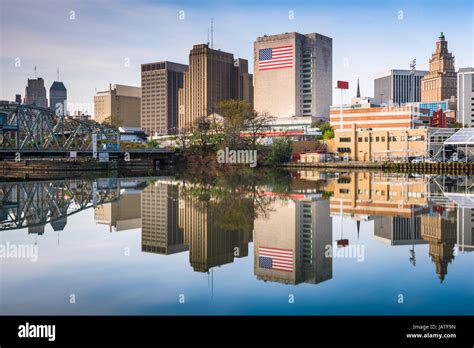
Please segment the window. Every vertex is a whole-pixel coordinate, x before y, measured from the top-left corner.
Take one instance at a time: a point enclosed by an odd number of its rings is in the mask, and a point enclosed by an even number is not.
[[[364,140],[366,142],[368,142],[368,137],[365,137]]]
[[[348,194],[349,193],[349,189],[341,189],[338,191],[342,194]]]
[[[383,137],[385,136],[381,137],[381,141],[384,142],[385,142],[385,137]]]
[[[358,140],[358,142],[362,142],[363,138],[361,137],[359,137]]]
[[[376,142],[379,142],[380,141],[380,137],[377,136],[376,138]]]
[[[349,137],[341,137],[340,140],[340,142],[351,142],[351,138]]]

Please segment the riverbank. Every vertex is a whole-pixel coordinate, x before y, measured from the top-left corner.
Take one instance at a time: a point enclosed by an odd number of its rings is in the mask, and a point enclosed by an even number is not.
[[[350,162],[314,162],[310,163],[294,162],[281,164],[280,167],[296,169],[330,169],[349,170],[356,169],[379,170],[388,172],[438,174],[448,173],[457,174],[474,174],[474,163],[463,163],[459,162],[445,163],[403,163],[381,162],[360,162],[352,161]]]

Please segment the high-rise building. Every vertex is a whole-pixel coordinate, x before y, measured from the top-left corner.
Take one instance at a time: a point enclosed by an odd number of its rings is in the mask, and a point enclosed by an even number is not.
[[[49,94],[50,98],[50,108],[58,115],[67,115],[67,90],[63,83],[59,81],[54,81],[50,88]]]
[[[178,212],[179,208],[178,191],[178,186],[158,181],[155,185],[150,185],[143,191],[141,204],[142,208],[142,251],[167,255],[188,250],[188,246],[184,244],[184,234],[183,229],[178,226]]]
[[[377,75],[374,80],[374,97],[377,102],[382,103],[389,103],[391,102],[399,105],[412,102],[419,102],[421,98],[421,80],[429,71],[414,71],[413,73],[409,70],[392,69],[381,73]]]
[[[141,128],[149,134],[157,133],[162,134],[172,134],[174,129],[178,127],[178,90],[183,87],[183,76],[188,67],[185,65],[166,61],[160,62],[142,64],[141,69],[141,83],[142,87],[141,112]]]
[[[231,99],[237,99],[251,101],[252,92],[252,75],[248,73],[248,61],[244,59],[240,59],[234,60],[233,54],[210,48],[207,44],[194,45],[189,55],[189,69],[184,74],[184,86],[179,91],[179,109],[178,124],[179,128],[196,125],[202,120],[211,114],[217,112],[218,103],[224,100]]]
[[[455,259],[454,248],[456,242],[457,228],[457,216],[455,210],[447,210],[441,215],[436,214],[430,215],[421,215],[421,237],[429,243],[429,254],[436,268],[436,273],[441,282],[443,282],[448,272],[448,265]]]
[[[428,102],[445,100],[457,96],[457,77],[454,65],[454,56],[448,50],[448,44],[442,32],[436,43],[436,49],[429,61],[429,72],[422,78],[421,85],[421,102]]]
[[[457,108],[458,122],[459,122],[470,127],[474,127],[474,68],[469,67],[467,68],[460,68],[457,75]]]
[[[320,119],[329,119],[329,108],[332,103],[332,38],[315,33],[303,34],[293,32],[283,34],[258,37],[254,43],[254,98],[255,110],[259,112],[268,112],[272,117],[285,118],[296,116],[305,116]]]
[[[237,198],[228,196],[221,199],[216,197],[204,198],[191,193],[187,187],[181,185],[180,189],[179,212],[179,226],[184,232],[185,244],[189,246],[189,261],[195,272],[208,272],[211,268],[233,262],[235,258],[240,258],[248,256],[248,243],[252,240],[253,222],[253,205],[252,200],[246,197]],[[230,216],[235,219],[235,214],[239,214],[238,224],[229,223]]]
[[[15,97],[15,103],[17,104],[21,104],[22,102],[21,94],[16,94]]]
[[[421,238],[421,218],[419,214],[418,216],[413,216],[409,218],[401,216],[381,216],[374,219],[374,236],[375,240],[380,241],[385,244],[394,246],[401,245],[420,244],[424,244],[427,242]]]
[[[296,285],[303,282],[315,284],[328,280],[332,278],[332,257],[326,257],[327,245],[332,246],[332,220],[329,214],[329,203],[328,199],[308,198],[286,200],[280,199],[276,200],[270,212],[264,217],[257,218],[255,222],[254,253],[254,272],[258,280],[270,281]]]
[[[48,101],[46,95],[46,90],[44,85],[44,81],[41,77],[36,79],[28,79],[28,84],[25,90],[25,97],[24,104],[30,104],[45,108],[49,107],[48,106]]]
[[[116,84],[114,85],[110,84],[108,90],[99,92],[98,91],[94,97],[94,117],[95,121],[102,123],[109,120],[113,123],[125,127],[140,127],[141,103],[141,88],[139,87],[129,86]]]

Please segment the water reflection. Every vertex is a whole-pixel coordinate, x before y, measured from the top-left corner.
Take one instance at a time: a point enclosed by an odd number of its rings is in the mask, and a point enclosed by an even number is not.
[[[27,229],[28,234],[42,235],[48,223],[55,232],[67,229],[68,217],[87,209],[94,209],[95,223],[108,225],[112,233],[141,228],[141,252],[165,255],[188,252],[190,265],[195,272],[212,272],[212,268],[232,263],[237,259],[250,257],[249,252],[253,249],[253,273],[257,280],[295,285],[302,283],[319,284],[333,279],[333,257],[326,253],[328,246],[335,244],[339,250],[360,244],[360,233],[372,236],[383,247],[410,246],[405,260],[416,266],[419,244],[428,244],[428,251],[437,277],[442,283],[448,274],[448,268],[460,254],[473,251],[474,223],[473,177],[416,176],[361,172],[331,173],[302,171],[291,173],[239,173],[229,176],[176,175],[172,177],[92,179],[18,182],[0,182],[0,230]],[[354,237],[347,229],[358,231]]]

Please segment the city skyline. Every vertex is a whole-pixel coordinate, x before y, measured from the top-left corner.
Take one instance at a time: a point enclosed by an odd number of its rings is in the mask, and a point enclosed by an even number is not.
[[[456,69],[472,65],[472,42],[466,39],[465,33],[472,31],[472,14],[463,10],[467,2],[461,1],[447,6],[442,2],[430,3],[428,7],[423,0],[414,4],[408,1],[400,1],[381,4],[371,1],[364,1],[365,6],[342,3],[294,4],[283,2],[272,2],[272,8],[265,11],[265,17],[279,19],[261,24],[263,3],[257,6],[247,2],[233,2],[222,5],[212,2],[203,5],[187,2],[175,5],[170,2],[143,1],[135,2],[101,2],[91,7],[91,3],[49,1],[48,6],[27,0],[18,2],[4,1],[1,5],[2,29],[1,39],[2,53],[0,58],[2,82],[0,100],[14,100],[15,94],[23,92],[28,78],[34,78],[34,66],[37,66],[37,76],[44,78],[46,86],[55,81],[57,67],[61,68],[61,79],[68,87],[68,101],[76,106],[70,112],[77,110],[92,112],[94,91],[105,89],[109,83],[140,86],[140,66],[144,63],[165,60],[186,64],[189,51],[195,43],[206,43],[211,17],[214,23],[213,47],[253,62],[253,42],[258,36],[292,32],[317,32],[333,38],[333,80],[349,80],[350,88],[345,100],[355,95],[357,77],[360,78],[361,95],[373,97],[373,80],[376,74],[389,69],[407,69],[410,61],[416,57],[418,70],[427,70],[428,62],[433,50],[433,43],[442,31],[449,42],[449,49],[456,57]],[[36,13],[27,23],[14,19],[23,16],[30,16]],[[441,10],[444,21],[432,21]],[[254,65],[249,63],[249,72],[254,73]],[[383,25],[386,30],[381,32],[375,29]],[[338,99],[337,93],[333,91],[334,104]],[[59,24],[65,30],[55,30]],[[143,23],[151,23],[144,30]],[[174,27],[172,32],[166,27]],[[103,15],[102,21],[96,19]]]

